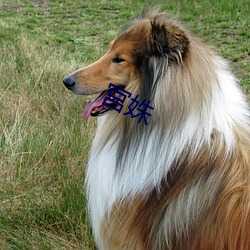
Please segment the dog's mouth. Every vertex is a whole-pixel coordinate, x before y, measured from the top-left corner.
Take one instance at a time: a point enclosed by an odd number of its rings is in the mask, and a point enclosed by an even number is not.
[[[84,120],[86,120],[91,116],[99,116],[111,110],[112,109],[111,107],[116,107],[118,105],[110,101],[115,99],[116,103],[118,101],[120,101],[113,97],[115,97],[119,98],[120,96],[116,91],[112,91],[115,89],[109,89],[100,93],[97,97],[92,100],[89,100],[86,105],[85,107],[83,116]],[[106,99],[105,103],[109,104],[111,106],[103,105],[104,100],[108,95],[110,99]]]

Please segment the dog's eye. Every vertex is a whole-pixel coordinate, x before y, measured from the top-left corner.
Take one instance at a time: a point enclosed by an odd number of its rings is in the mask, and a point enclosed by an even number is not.
[[[122,59],[124,58],[117,57],[115,58],[114,59],[113,57],[112,62],[116,63],[120,63],[126,60]]]

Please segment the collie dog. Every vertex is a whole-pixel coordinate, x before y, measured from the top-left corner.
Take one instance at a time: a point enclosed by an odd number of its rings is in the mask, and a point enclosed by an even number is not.
[[[86,95],[99,94],[96,98],[86,104],[83,118],[87,119],[91,116],[98,116],[98,125],[89,160],[86,181],[89,209],[94,235],[98,248],[102,250],[227,250],[250,250],[250,137],[249,114],[245,98],[237,85],[236,79],[229,70],[226,62],[216,54],[199,39],[176,21],[157,11],[149,11],[133,22],[131,26],[110,43],[107,53],[94,63],[72,73],[64,79],[65,86],[76,94]],[[132,98],[139,94],[139,101],[147,100],[154,109],[148,112],[152,115],[147,117],[147,125],[142,122],[138,123],[139,118],[119,113],[113,108],[103,104],[104,99],[114,90],[109,88],[110,83],[132,94]],[[127,111],[132,99],[126,98],[123,104],[123,110]]]

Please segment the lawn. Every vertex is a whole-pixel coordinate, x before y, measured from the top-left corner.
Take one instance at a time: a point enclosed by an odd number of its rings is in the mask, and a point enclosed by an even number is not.
[[[95,249],[88,221],[84,188],[84,173],[89,152],[96,125],[96,119],[92,118],[87,122],[82,121],[82,113],[87,99],[82,96],[76,96],[66,90],[62,83],[63,77],[74,70],[95,60],[103,54],[108,44],[120,30],[126,28],[133,17],[137,16],[141,9],[153,1],[131,0],[116,1],[112,0],[91,1],[75,0],[0,0],[0,196],[0,249]],[[169,0],[154,2],[161,5],[162,9],[182,20],[191,30],[199,35],[221,55],[229,60],[242,88],[249,97],[250,89],[250,6],[248,0],[210,0],[184,1]]]

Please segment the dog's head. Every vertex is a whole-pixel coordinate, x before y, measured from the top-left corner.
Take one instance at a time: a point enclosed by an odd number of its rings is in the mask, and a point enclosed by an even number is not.
[[[85,116],[86,120],[90,115],[96,116],[109,110],[109,108],[102,107],[102,102],[109,92],[109,84],[120,86],[131,92],[138,89],[151,86],[135,86],[142,82],[139,78],[144,76],[145,70],[149,70],[148,65],[151,58],[158,58],[169,63],[179,63],[182,61],[189,42],[185,32],[177,25],[172,21],[167,19],[163,14],[148,12],[139,19],[134,22],[131,27],[124,31],[114,40],[110,44],[107,52],[99,60],[88,66],[74,72],[65,78],[63,82],[65,86],[76,94],[84,95],[101,94],[96,98],[87,104],[85,111]],[[95,112],[91,112],[95,109]]]

